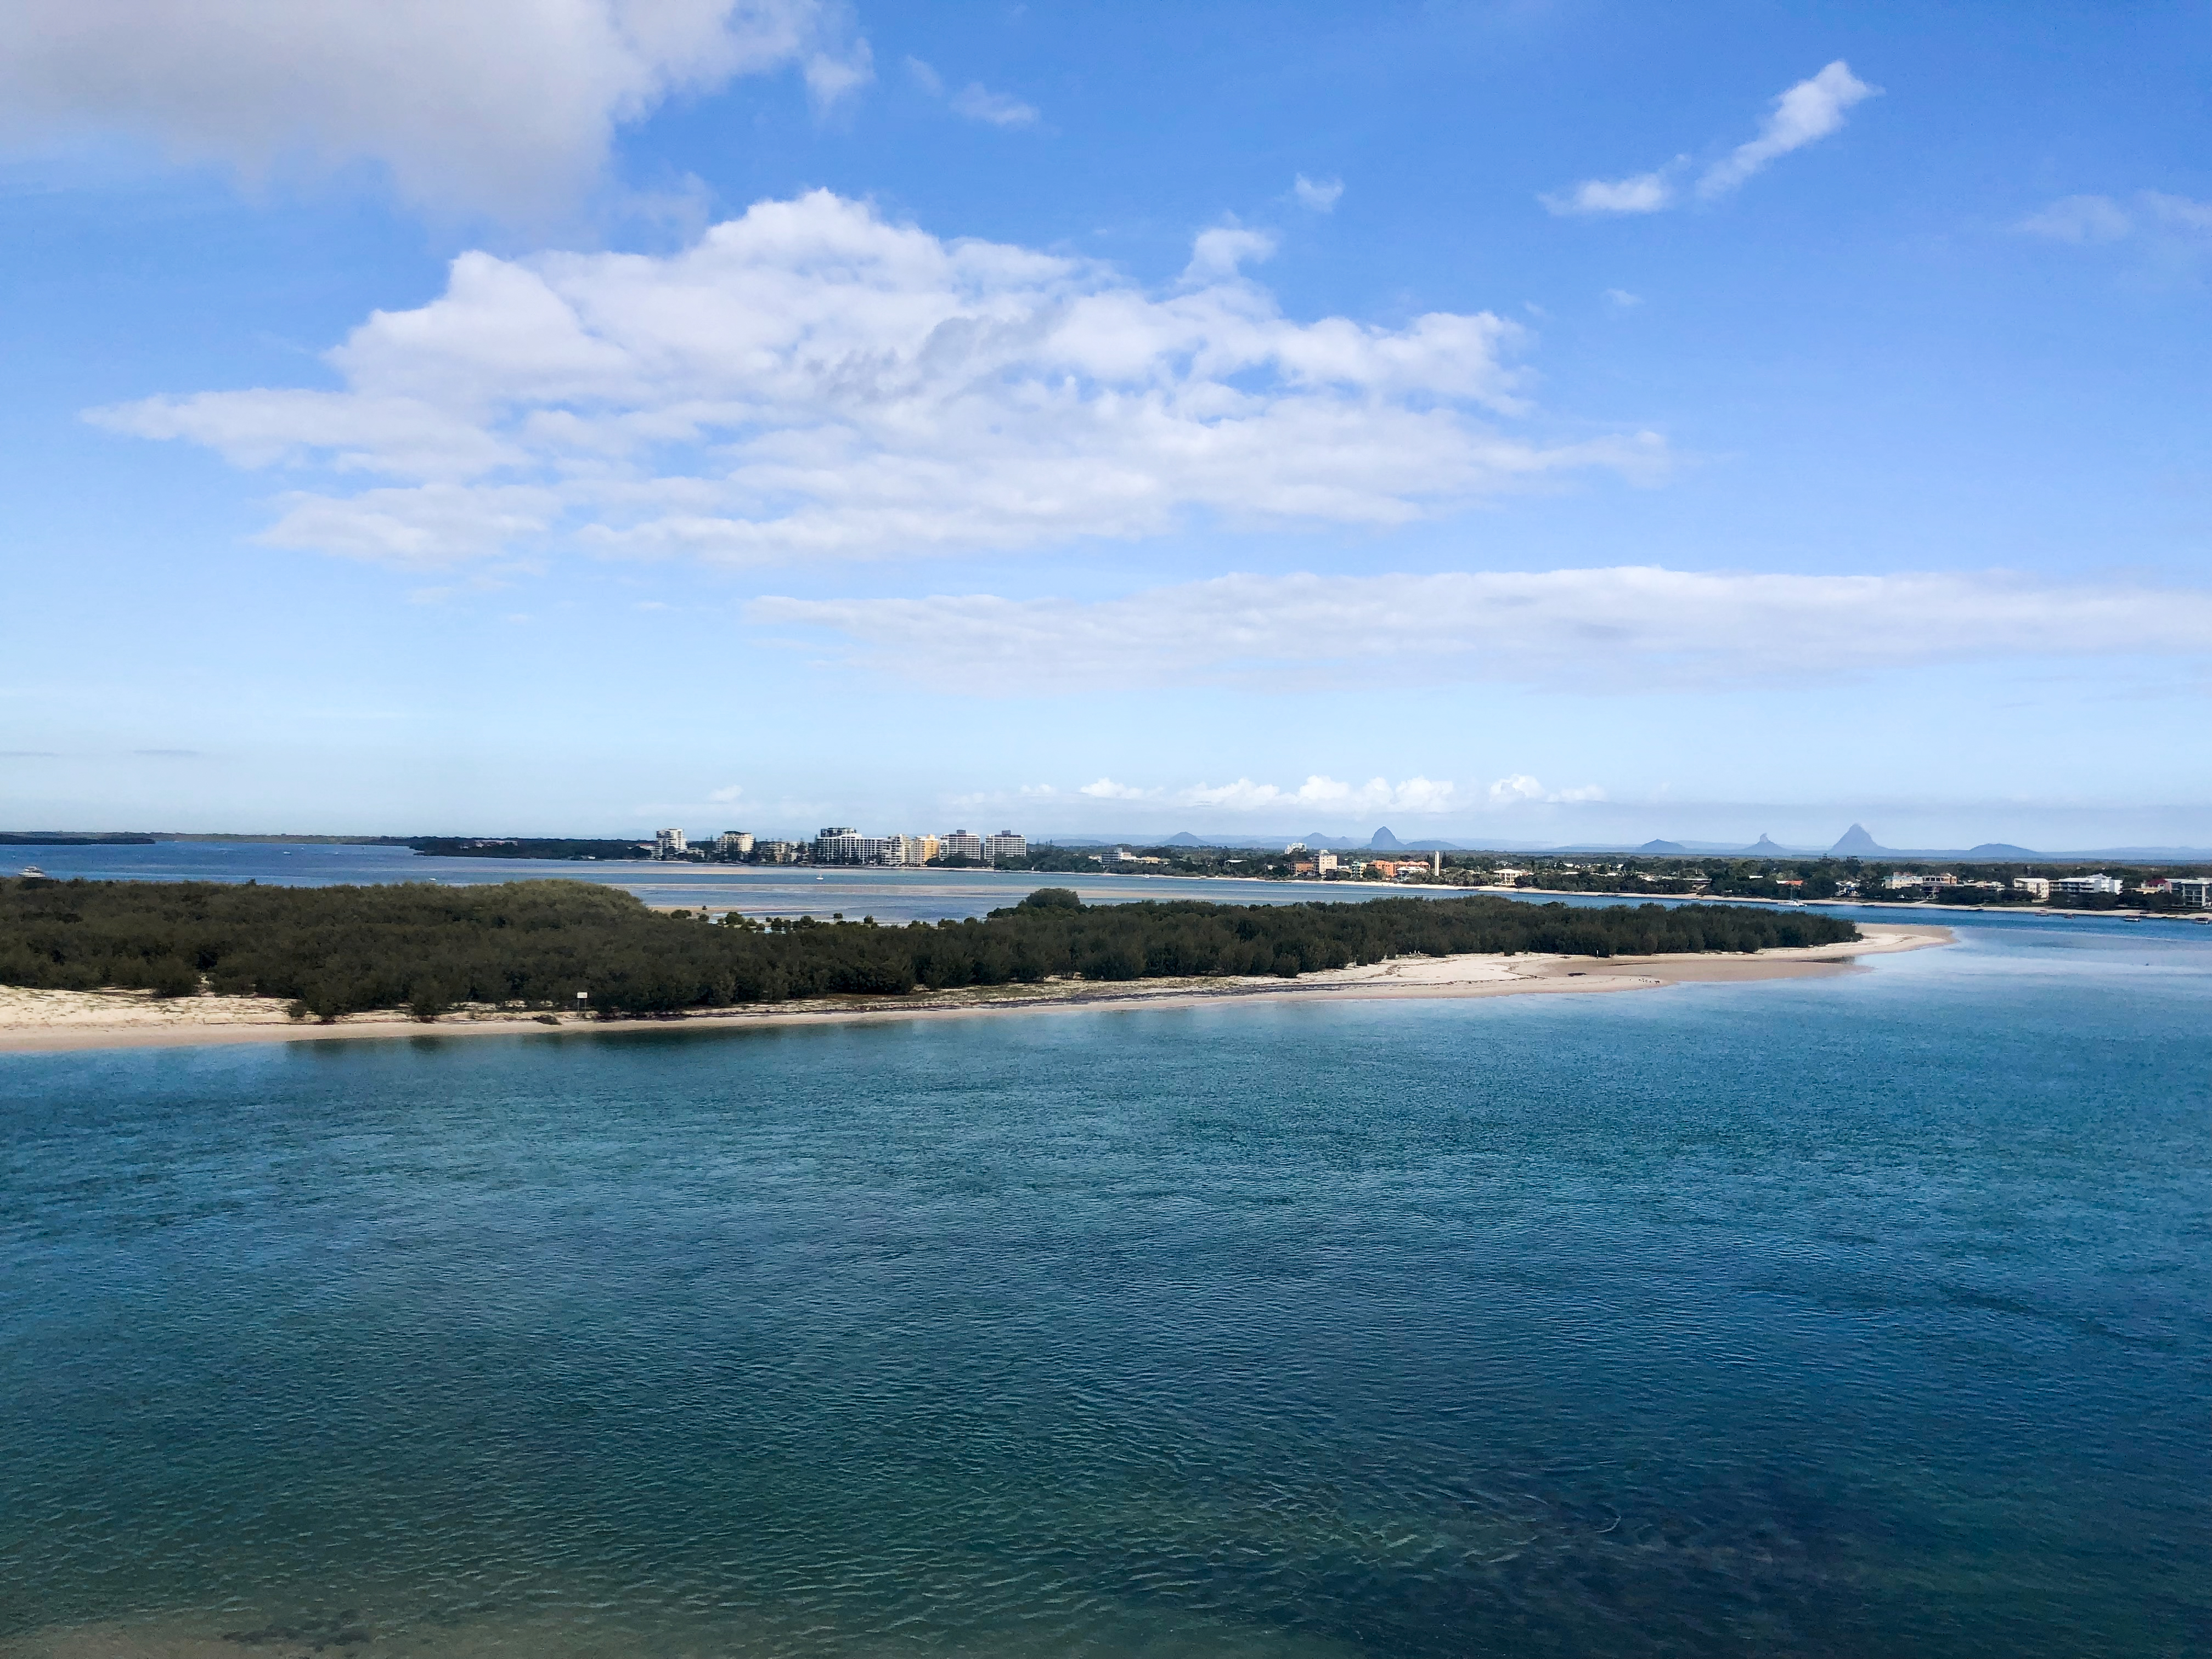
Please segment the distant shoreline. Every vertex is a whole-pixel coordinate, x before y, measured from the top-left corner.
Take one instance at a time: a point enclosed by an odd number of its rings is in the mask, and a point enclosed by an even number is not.
[[[1363,968],[1323,970],[1291,979],[1192,979],[1106,982],[1058,981],[894,998],[846,998],[694,1012],[668,1018],[602,1020],[568,1015],[544,1020],[502,1010],[467,1010],[425,1023],[396,1011],[348,1016],[328,1025],[292,1020],[282,999],[204,997],[160,1000],[136,992],[85,993],[0,988],[0,1055],[244,1043],[412,1039],[485,1036],[568,1036],[634,1031],[714,1030],[1125,1008],[1182,1008],[1262,1002],[1467,998],[1654,989],[1674,984],[1827,977],[1865,971],[1857,958],[1949,944],[1949,928],[1926,927],[1869,929],[1860,943],[1762,951],[1607,958],[1529,955],[1402,957]]]

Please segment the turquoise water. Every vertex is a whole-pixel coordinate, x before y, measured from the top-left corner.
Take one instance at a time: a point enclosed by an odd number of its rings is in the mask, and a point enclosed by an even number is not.
[[[0,1652],[15,1656],[354,1654],[2103,1656],[2201,1653],[2212,1636],[2207,1093],[2212,936],[2185,925],[2000,921],[1857,976],[1585,997],[1156,1009],[802,1030],[453,1038],[0,1060]]]

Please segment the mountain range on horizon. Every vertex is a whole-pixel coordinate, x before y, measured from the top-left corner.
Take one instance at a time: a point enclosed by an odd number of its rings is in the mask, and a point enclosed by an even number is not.
[[[1916,859],[1990,862],[2059,862],[2100,859],[2155,862],[2212,860],[2212,848],[2176,846],[2106,848],[2044,851],[2007,842],[1984,842],[1965,848],[1897,848],[1881,844],[1862,823],[1854,822],[1834,843],[1828,848],[1787,846],[1763,833],[1751,844],[1656,838],[1638,845],[1621,843],[1552,844],[1520,842],[1470,842],[1430,837],[1404,840],[1382,825],[1366,839],[1313,832],[1294,839],[1310,850],[1376,852],[1485,851],[1562,854],[1621,854],[1651,857],[1711,855],[1775,858],[1821,856],[1888,860]],[[1194,847],[1282,847],[1291,843],[1288,837],[1206,838],[1185,830],[1165,838],[1073,836],[1050,837],[1054,844],[1074,846],[1140,844]]]

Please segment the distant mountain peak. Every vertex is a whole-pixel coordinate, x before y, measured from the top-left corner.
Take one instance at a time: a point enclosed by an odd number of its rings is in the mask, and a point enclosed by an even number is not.
[[[1656,839],[1645,843],[1635,849],[1638,854],[1648,855],[1680,855],[1686,853],[1686,848],[1680,843],[1664,839]]]
[[[1753,853],[1768,852],[1780,853],[1786,850],[1772,840],[1769,835],[1763,833],[1749,850]]]
[[[1382,849],[1396,849],[1403,845],[1386,825],[1376,830],[1369,843],[1371,848]]]
[[[1882,854],[1889,850],[1876,842],[1863,824],[1855,822],[1830,850],[1830,856],[1862,856]]]

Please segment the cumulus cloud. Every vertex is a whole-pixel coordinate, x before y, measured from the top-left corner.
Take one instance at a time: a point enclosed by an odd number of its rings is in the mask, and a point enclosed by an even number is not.
[[[871,78],[868,49],[836,0],[384,0],[271,5],[262,0],[21,0],[9,8],[6,50],[0,52],[0,142],[19,149],[114,135],[152,141],[182,160],[223,163],[258,179],[280,165],[330,169],[363,161],[382,164],[404,197],[434,208],[524,218],[556,210],[599,175],[614,131],[672,96],[712,91],[739,76],[798,67],[817,102],[834,101]]]
[[[1151,793],[1144,789],[1117,783],[1109,778],[1103,776],[1091,783],[1079,787],[1079,793],[1100,799],[1142,799]]]
[[[1706,167],[1696,180],[1695,194],[1708,200],[1730,192],[1779,157],[1838,131],[1852,106],[1880,91],[1855,77],[1845,63],[1838,59],[1779,94],[1757,135]],[[1556,215],[1632,214],[1656,212],[1676,205],[1682,198],[1678,181],[1689,164],[1688,157],[1679,157],[1662,167],[1617,180],[1588,179],[1564,191],[1542,195],[1539,199]]]
[[[1654,477],[1668,458],[1650,434],[1547,444],[1502,428],[1529,412],[1513,359],[1521,329],[1492,313],[1431,313],[1391,329],[1337,316],[1296,322],[1242,268],[1273,248],[1263,234],[1226,225],[1200,234],[1188,271],[1167,291],[1151,291],[1100,264],[1006,244],[939,238],[823,191],[793,200],[763,202],[675,254],[460,255],[441,295],[417,309],[374,313],[327,356],[343,390],[269,388],[156,398],[90,412],[110,430],[208,444],[242,466],[317,467],[268,537],[274,544],[417,566],[491,556],[514,539],[548,547],[569,538],[605,556],[694,558],[724,565],[1032,549],[1078,538],[1153,536],[1200,512],[1231,526],[1396,526],[1586,468]]]
[[[1300,173],[1295,179],[1292,193],[1299,204],[1316,211],[1331,213],[1344,192],[1343,182],[1337,179],[1315,180]]]
[[[1595,569],[1365,577],[1234,575],[1103,601],[1014,600],[988,595],[814,600],[768,597],[750,607],[756,622],[821,629],[842,638],[851,661],[912,679],[1003,696],[1026,688],[1247,683],[1294,685],[1372,684],[1379,673],[1405,683],[1497,681],[1561,686],[1775,684],[1836,679],[1928,664],[2009,658],[2212,654],[2212,589],[2060,585],[1997,573],[1835,576],[1694,573],[1626,566]]]
[[[977,82],[970,82],[950,100],[949,107],[962,116],[1005,128],[1034,126],[1039,118],[1039,111],[1034,106],[1011,95],[991,91]]]

